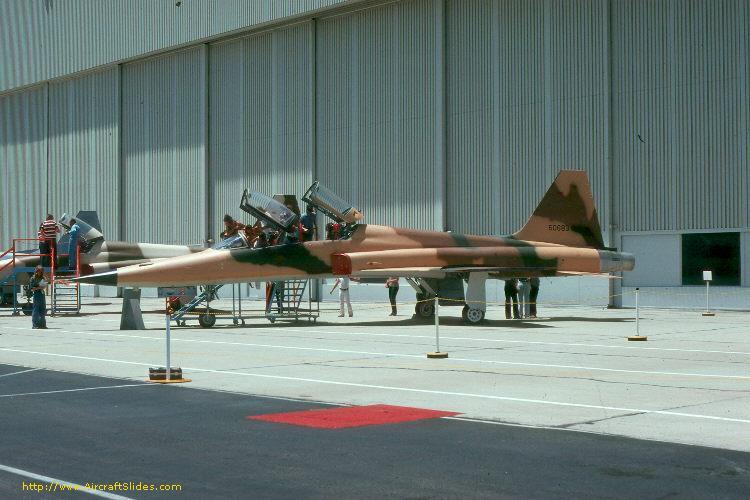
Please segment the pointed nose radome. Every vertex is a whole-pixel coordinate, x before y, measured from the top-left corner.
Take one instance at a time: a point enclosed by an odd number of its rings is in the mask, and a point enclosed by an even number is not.
[[[77,278],[76,280],[82,283],[99,285],[110,286],[117,286],[117,278],[119,272],[115,271],[108,272],[85,276]]]

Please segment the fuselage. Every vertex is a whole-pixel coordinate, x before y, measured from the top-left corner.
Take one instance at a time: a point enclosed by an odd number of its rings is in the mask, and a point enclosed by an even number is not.
[[[570,247],[546,243],[523,241],[510,237],[479,236],[372,225],[359,225],[349,239],[316,241],[252,249],[248,248],[221,250],[210,249],[200,253],[124,267],[110,273],[84,278],[80,281],[108,285],[142,287],[195,285],[277,280],[345,275],[380,269],[418,268],[493,268],[500,273],[504,267],[524,276],[542,275],[551,276],[568,272],[594,273],[619,271],[632,269],[633,258],[627,254],[598,249]]]

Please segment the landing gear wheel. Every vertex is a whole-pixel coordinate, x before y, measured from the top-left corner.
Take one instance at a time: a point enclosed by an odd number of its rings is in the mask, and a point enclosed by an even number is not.
[[[421,318],[429,318],[434,316],[435,312],[434,302],[430,300],[425,301],[421,301],[417,303],[415,307],[415,314]]]
[[[216,317],[209,311],[209,312],[202,314],[198,316],[198,322],[202,328],[208,328],[213,327],[216,321]]]
[[[479,324],[484,320],[485,316],[485,312],[479,309],[470,308],[467,304],[462,311],[462,317],[465,322],[472,324]]]

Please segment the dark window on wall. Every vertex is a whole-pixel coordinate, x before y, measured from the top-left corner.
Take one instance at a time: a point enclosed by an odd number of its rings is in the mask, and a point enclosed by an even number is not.
[[[712,271],[712,285],[723,286],[739,286],[741,281],[740,256],[740,234],[734,232],[730,233],[716,233],[682,234],[682,285],[704,285],[702,271],[707,270]]]

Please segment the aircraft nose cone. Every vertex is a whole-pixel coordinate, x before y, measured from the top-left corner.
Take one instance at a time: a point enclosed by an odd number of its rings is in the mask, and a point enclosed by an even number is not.
[[[111,271],[109,272],[101,273],[77,278],[77,281],[83,283],[99,285],[110,286],[117,286],[117,278],[118,274],[117,271]]]

